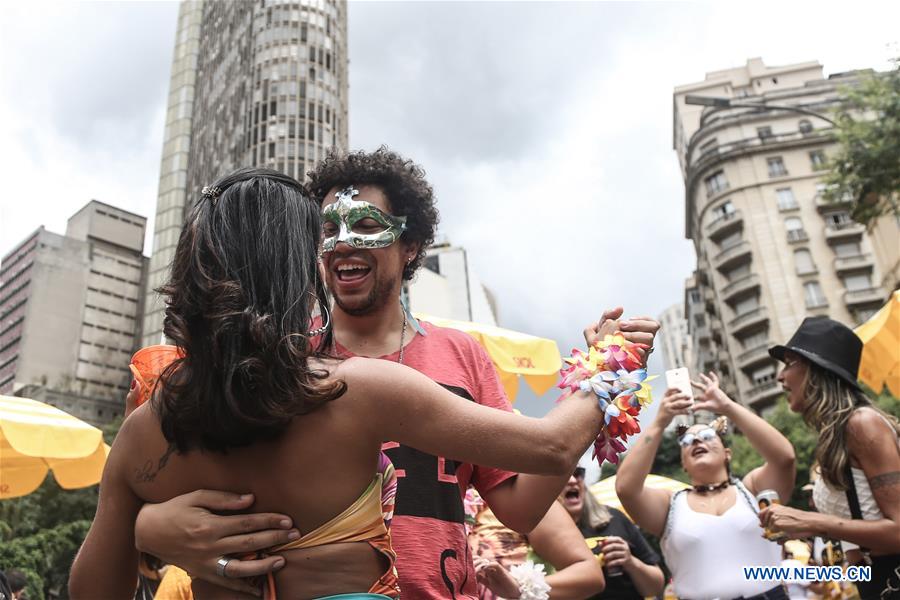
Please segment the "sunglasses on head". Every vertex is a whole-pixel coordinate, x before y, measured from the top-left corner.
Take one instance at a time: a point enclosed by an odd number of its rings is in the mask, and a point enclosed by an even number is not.
[[[581,467],[576,467],[573,474],[574,477],[579,480],[584,479],[586,471],[585,468]]]
[[[709,442],[717,438],[717,433],[712,427],[707,427],[693,432],[688,432],[679,437],[678,440],[679,445],[684,448],[691,446],[696,439],[705,442]]]

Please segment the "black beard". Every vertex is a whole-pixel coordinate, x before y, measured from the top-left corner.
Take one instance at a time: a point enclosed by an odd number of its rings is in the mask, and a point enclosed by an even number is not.
[[[359,305],[353,306],[349,306],[343,303],[339,295],[333,294],[335,302],[342,311],[351,316],[364,316],[372,313],[384,307],[393,297],[392,291],[394,287],[390,281],[379,279],[375,273],[376,277],[375,284],[364,301]]]

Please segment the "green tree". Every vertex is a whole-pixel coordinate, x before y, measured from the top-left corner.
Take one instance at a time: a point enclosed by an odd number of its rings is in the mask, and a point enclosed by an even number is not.
[[[96,510],[99,486],[70,490],[62,489],[49,473],[41,486],[31,494],[18,498],[0,501],[0,569],[16,568],[22,570],[28,580],[27,593],[29,598],[40,600],[52,595],[63,599],[67,598],[68,575],[73,559],[87,532]],[[111,444],[121,424],[121,419],[102,427],[105,441]]]
[[[823,180],[830,186],[824,196],[830,201],[851,200],[851,217],[856,221],[871,227],[880,216],[892,214],[900,217],[900,58],[893,60],[894,68],[888,72],[863,76],[858,85],[844,90],[845,98],[836,116],[838,126],[835,133],[838,149],[830,162],[830,170]]]

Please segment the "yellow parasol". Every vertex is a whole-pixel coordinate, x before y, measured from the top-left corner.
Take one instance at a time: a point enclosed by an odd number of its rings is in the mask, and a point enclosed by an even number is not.
[[[617,509],[627,514],[617,496],[615,490],[615,481],[616,477],[612,476],[602,480],[588,487],[590,492],[598,502]],[[647,488],[669,490],[675,492],[680,490],[689,488],[690,486],[682,482],[665,477],[653,474],[649,474],[646,478],[644,484]]]
[[[0,499],[8,499],[29,494],[39,487],[46,477],[48,470],[52,470],[55,478],[63,489],[72,489],[90,486],[99,483],[109,448],[103,441],[102,431],[52,406],[30,399],[6,396],[0,396]]]
[[[555,341],[489,325],[454,320],[416,313],[415,317],[438,326],[451,328],[466,332],[477,340],[485,349],[491,358],[508,397],[512,403],[517,395],[520,375],[537,395],[543,394],[557,383],[562,362],[558,347]]]
[[[887,304],[866,322],[856,328],[855,332],[864,343],[858,376],[861,381],[879,394],[886,385],[894,396],[900,397],[900,290],[896,290],[892,295]]]

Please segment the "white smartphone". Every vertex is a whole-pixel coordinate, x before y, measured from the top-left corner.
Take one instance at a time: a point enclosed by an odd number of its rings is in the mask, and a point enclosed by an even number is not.
[[[685,367],[673,369],[665,371],[667,387],[670,388],[677,388],[683,393],[689,396],[693,404],[694,397],[690,380],[689,370]]]

